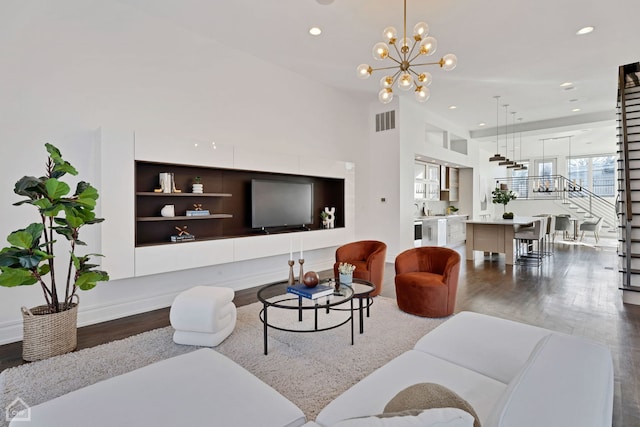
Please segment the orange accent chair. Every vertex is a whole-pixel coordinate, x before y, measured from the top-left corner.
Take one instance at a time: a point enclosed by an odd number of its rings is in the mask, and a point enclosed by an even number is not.
[[[334,277],[338,279],[338,265],[342,262],[347,262],[355,266],[353,277],[369,281],[377,288],[368,296],[372,297],[377,295],[381,292],[383,282],[386,252],[387,247],[385,243],[371,240],[366,240],[346,244],[337,248],[335,255],[334,273]]]
[[[435,318],[450,316],[454,311],[459,274],[461,258],[457,251],[447,248],[426,246],[409,249],[399,254],[395,261],[395,281],[397,304],[402,311],[419,316]]]

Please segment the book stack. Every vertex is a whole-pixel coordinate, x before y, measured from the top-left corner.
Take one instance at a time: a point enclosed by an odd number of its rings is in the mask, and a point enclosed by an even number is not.
[[[171,238],[171,242],[178,242],[193,241],[195,240],[195,236],[191,234],[187,234],[185,235],[172,235]]]
[[[186,216],[190,217],[197,216],[206,216],[210,215],[210,211],[208,210],[187,210],[186,212]]]
[[[324,296],[332,295],[335,288],[328,286],[322,285],[318,285],[312,288],[310,288],[303,284],[297,284],[287,287],[287,292],[309,299],[317,299]]]

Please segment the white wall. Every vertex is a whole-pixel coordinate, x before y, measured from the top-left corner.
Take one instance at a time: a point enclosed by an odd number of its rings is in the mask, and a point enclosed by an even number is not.
[[[0,53],[4,59],[0,88],[3,98],[0,108],[0,139],[3,151],[0,160],[0,207],[2,214],[0,237],[27,225],[27,214],[38,220],[27,206],[10,206],[19,199],[13,192],[13,183],[24,175],[42,175],[46,154],[44,142],[53,142],[80,172],[80,178],[96,184],[100,181],[100,147],[97,128],[113,130],[125,139],[134,132],[164,136],[158,139],[159,149],[173,141],[209,143],[213,141],[223,145],[271,153],[296,154],[313,163],[315,157],[355,162],[358,206],[369,206],[372,193],[367,176],[360,177],[358,171],[372,172],[360,150],[368,140],[368,113],[358,101],[345,94],[319,84],[212,41],[199,38],[179,28],[168,26],[166,22],[138,15],[135,10],[117,2],[43,1],[14,4],[12,16],[0,16]],[[132,279],[114,280],[81,295],[80,324],[92,323],[168,305],[177,292],[193,285],[214,283],[242,289],[286,277],[286,255]],[[20,306],[35,306],[43,302],[40,290],[33,286],[0,290],[0,344],[21,339]],[[335,252],[329,248],[305,253],[307,269],[327,268]],[[86,250],[99,253],[100,243],[99,227],[83,232],[83,239],[92,244]],[[117,176],[120,171],[117,166],[108,172]],[[371,213],[364,210],[357,215],[367,216]]]

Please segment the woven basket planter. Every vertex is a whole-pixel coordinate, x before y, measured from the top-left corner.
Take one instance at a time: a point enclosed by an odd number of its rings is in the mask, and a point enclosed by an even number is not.
[[[77,345],[77,314],[78,302],[74,302],[70,309],[56,313],[50,313],[48,306],[44,305],[28,309],[22,306],[23,322],[23,360],[28,361],[36,361],[67,353],[74,350]]]

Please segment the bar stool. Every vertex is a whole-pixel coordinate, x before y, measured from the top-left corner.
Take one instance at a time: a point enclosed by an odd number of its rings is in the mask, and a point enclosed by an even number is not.
[[[546,229],[544,239],[544,256],[552,256],[554,253],[554,245],[552,241],[552,235],[555,236],[556,217],[552,215],[548,214],[538,214],[533,217],[546,217],[547,221],[546,222]]]
[[[538,267],[542,265],[544,250],[543,240],[546,233],[547,217],[540,217],[540,219],[535,221],[530,225],[518,227],[514,224],[514,237],[516,241],[516,264],[526,266],[534,266]],[[537,251],[534,244],[537,240]]]

